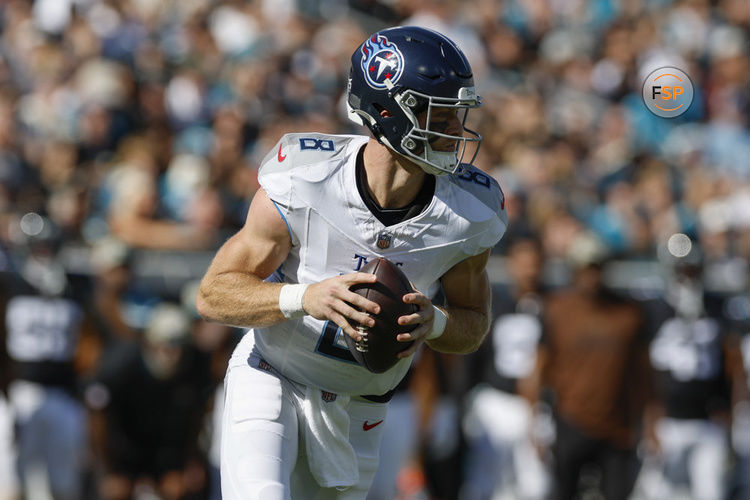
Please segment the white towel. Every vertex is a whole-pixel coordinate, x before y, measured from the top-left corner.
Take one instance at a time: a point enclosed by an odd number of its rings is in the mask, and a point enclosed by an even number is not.
[[[337,395],[333,401],[325,401],[320,390],[308,386],[305,391],[304,412],[307,423],[305,427],[305,438],[307,455],[311,473],[320,486],[327,488],[332,487],[343,489],[353,486],[359,482],[359,475],[356,454],[349,440],[350,419],[347,409],[350,399],[348,395]]]

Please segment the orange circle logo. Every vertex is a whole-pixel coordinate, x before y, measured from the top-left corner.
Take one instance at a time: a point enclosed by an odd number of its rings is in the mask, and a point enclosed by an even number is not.
[[[686,73],[675,67],[662,67],[651,72],[645,80],[642,89],[642,97],[647,108],[656,115],[665,118],[673,118],[681,115],[687,110],[692,102],[694,94],[693,85]]]

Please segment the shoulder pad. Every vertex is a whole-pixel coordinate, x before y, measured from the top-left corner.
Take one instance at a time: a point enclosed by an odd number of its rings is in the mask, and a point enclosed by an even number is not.
[[[465,164],[461,164],[451,179],[456,186],[462,190],[466,191],[479,200],[493,212],[496,213],[505,210],[505,201],[504,194],[498,182],[492,176],[476,167]]]
[[[359,136],[335,135],[316,133],[292,133],[284,135],[262,161],[260,169],[260,175],[291,171],[292,170],[333,159],[340,156],[351,142]]]
[[[438,181],[442,183],[441,195],[445,204],[450,208],[463,223],[470,226],[469,232],[472,236],[465,242],[463,250],[469,255],[475,255],[489,248],[494,247],[506,231],[508,222],[504,196],[497,181],[488,174],[476,168],[462,164],[455,174],[439,177]]]
[[[346,135],[332,135],[316,133],[294,133],[284,135],[263,160],[258,173],[258,180],[261,186],[273,201],[283,206],[291,207],[294,187],[296,182],[319,182],[329,177],[344,161],[348,153],[358,144],[364,144],[368,138],[364,136]]]

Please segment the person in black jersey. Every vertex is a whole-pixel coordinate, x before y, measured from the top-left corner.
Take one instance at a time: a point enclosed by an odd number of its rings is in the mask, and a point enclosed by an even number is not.
[[[19,281],[5,308],[6,348],[10,360],[11,378],[8,388],[9,402],[15,414],[18,451],[17,469],[23,494],[28,494],[29,481],[36,471],[45,470],[49,493],[55,500],[77,500],[82,497],[88,445],[86,412],[79,399],[76,362],[85,314],[77,301],[72,298],[67,274],[57,256],[60,240],[56,226],[46,218],[34,214],[41,229],[36,235],[26,235],[28,255],[19,265]]]
[[[727,363],[732,382],[731,443],[734,460],[734,466],[727,481],[729,488],[726,498],[735,499],[741,499],[750,498],[750,291],[746,288],[739,293],[733,294],[727,297],[723,304],[722,311],[723,315],[728,321],[728,331],[727,340],[728,350]]]
[[[6,348],[5,310],[7,305],[10,273],[1,270],[0,275],[0,498],[7,499],[17,498],[19,491],[18,479],[16,472],[16,454],[14,432],[14,418],[7,397],[7,387],[10,376],[10,361],[7,355]],[[0,258],[7,258],[4,249],[0,246]]]
[[[493,322],[489,338],[470,364],[476,386],[470,399],[470,406],[466,425],[470,446],[469,460],[471,464],[464,488],[466,498],[486,499],[504,495],[520,499],[542,499],[548,492],[550,480],[547,465],[535,448],[534,441],[535,420],[531,406],[521,393],[519,385],[531,374],[535,364],[537,347],[542,334],[541,313],[546,290],[541,280],[544,260],[540,242],[531,236],[520,235],[508,244],[506,268],[510,279],[507,285],[493,287]],[[546,416],[540,412],[538,424]]]
[[[731,359],[740,359],[736,344],[730,341],[727,321],[723,311],[723,298],[705,291],[702,284],[703,267],[699,250],[695,246],[687,256],[674,258],[664,297],[650,304],[654,335],[650,345],[650,358],[657,375],[657,392],[664,413],[657,423],[655,435],[662,464],[662,473],[665,479],[664,490],[657,493],[665,498],[682,493],[701,500],[722,499],[724,494],[729,463],[729,422],[733,385],[745,383],[737,377]]]

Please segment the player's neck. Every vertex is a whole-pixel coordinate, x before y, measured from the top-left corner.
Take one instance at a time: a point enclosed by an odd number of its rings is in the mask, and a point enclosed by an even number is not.
[[[367,144],[364,151],[364,165],[367,177],[367,183],[370,193],[379,206],[383,208],[401,208],[412,202],[417,196],[420,191],[426,175],[422,169],[393,153],[386,147],[372,138]]]

